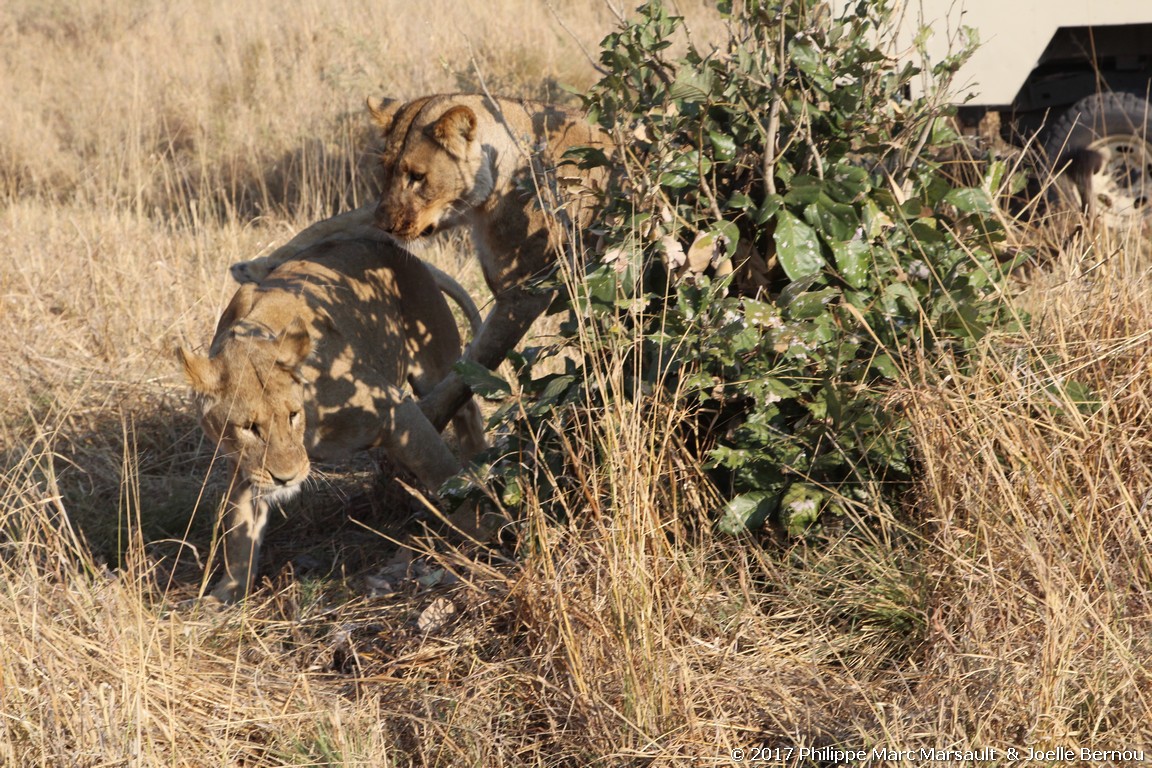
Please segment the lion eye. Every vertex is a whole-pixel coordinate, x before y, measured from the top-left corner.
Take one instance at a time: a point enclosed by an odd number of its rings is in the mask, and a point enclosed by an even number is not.
[[[261,431],[260,426],[257,422],[253,421],[246,424],[244,427],[245,430],[250,433],[257,438],[261,438]]]
[[[298,424],[300,416],[301,415],[299,411],[292,411],[289,415],[289,422],[291,426],[295,426]]]
[[[408,181],[412,184],[416,184],[421,183],[425,180],[426,174],[410,170],[407,174]]]

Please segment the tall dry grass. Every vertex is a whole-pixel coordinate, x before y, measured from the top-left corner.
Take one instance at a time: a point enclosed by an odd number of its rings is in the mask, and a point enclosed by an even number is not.
[[[7,107],[0,128],[0,616],[0,766],[732,766],[736,749],[818,747],[958,750],[1048,748],[1143,749],[1152,756],[1152,639],[1148,354],[1152,291],[1146,242],[1107,234],[1074,240],[1024,284],[1015,304],[1034,318],[1026,331],[999,334],[978,351],[976,370],[933,383],[910,380],[899,398],[914,426],[923,476],[909,510],[874,510],[864,531],[820,546],[758,547],[712,535],[700,521],[715,503],[696,460],[675,438],[676,400],[640,410],[624,402],[570,433],[570,469],[580,481],[566,525],[545,520],[531,503],[517,559],[445,548],[389,563],[407,495],[394,484],[378,487],[371,464],[331,472],[270,536],[265,584],[245,606],[215,614],[187,602],[201,587],[221,485],[170,356],[177,339],[203,344],[232,288],[226,265],[259,254],[308,222],[370,194],[361,156],[363,98],[477,86],[528,96],[555,96],[553,80],[586,85],[594,75],[583,54],[612,26],[613,14],[602,2],[530,2],[239,4],[11,1],[0,8],[0,78]],[[467,276],[466,243],[456,238],[426,255]]]

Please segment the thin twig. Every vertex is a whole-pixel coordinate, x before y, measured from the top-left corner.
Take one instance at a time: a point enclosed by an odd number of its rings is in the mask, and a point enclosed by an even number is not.
[[[774,175],[774,170],[776,159],[776,139],[780,126],[780,111],[782,99],[778,93],[774,98],[769,111],[768,124],[765,137],[765,148],[763,160],[763,168],[764,182],[766,195],[771,196],[777,193]]]
[[[545,2],[545,6],[559,25],[579,47],[594,70],[602,76],[606,76],[610,74],[609,70],[605,69],[599,65],[597,61],[584,44],[569,27],[565,21],[560,15],[551,2]]]

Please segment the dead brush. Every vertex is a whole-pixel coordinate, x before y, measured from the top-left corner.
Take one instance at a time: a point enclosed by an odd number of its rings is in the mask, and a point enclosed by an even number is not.
[[[1064,253],[1045,271],[1034,273],[1020,303],[1032,313],[1029,332],[993,338],[982,351],[975,372],[917,392],[910,401],[923,464],[922,501],[930,534],[929,578],[934,584],[925,667],[935,672],[923,689],[926,709],[939,708],[931,727],[941,733],[982,733],[985,739],[1005,744],[1095,747],[1148,744],[1149,624],[1149,527],[1145,510],[1152,485],[1148,436],[1150,300],[1147,245],[1137,234],[1097,231],[1077,252]]]

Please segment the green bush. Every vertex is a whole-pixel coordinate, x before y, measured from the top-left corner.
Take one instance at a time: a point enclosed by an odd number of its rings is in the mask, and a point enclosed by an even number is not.
[[[600,62],[607,74],[583,99],[590,117],[615,135],[619,147],[612,158],[594,150],[574,153],[573,162],[610,165],[616,173],[594,232],[597,256],[570,293],[569,343],[581,345],[581,363],[570,362],[563,373],[533,379],[532,364],[545,350],[529,350],[518,367],[527,399],[500,411],[508,426],[490,477],[507,490],[504,501],[516,502],[525,469],[551,466],[530,481],[564,476],[560,435],[574,408],[596,410],[605,398],[588,376],[599,357],[624,354],[632,358],[622,390],[635,399],[673,392],[691,416],[686,427],[728,499],[716,521],[730,532],[776,522],[797,535],[857,503],[869,509],[898,500],[914,471],[907,426],[892,387],[931,374],[942,359],[956,360],[1000,318],[999,288],[1007,269],[995,256],[1004,235],[989,190],[996,189],[1006,169],[993,162],[978,186],[960,187],[949,178],[943,154],[958,140],[935,97],[962,58],[939,62],[928,73],[895,61],[883,48],[890,13],[883,3],[859,2],[835,19],[824,5],[802,0],[750,0],[719,4],[730,25],[726,47],[705,53],[686,40],[683,22],[655,0],[603,42]],[[934,86],[924,98],[910,98],[909,84],[923,74]]]

